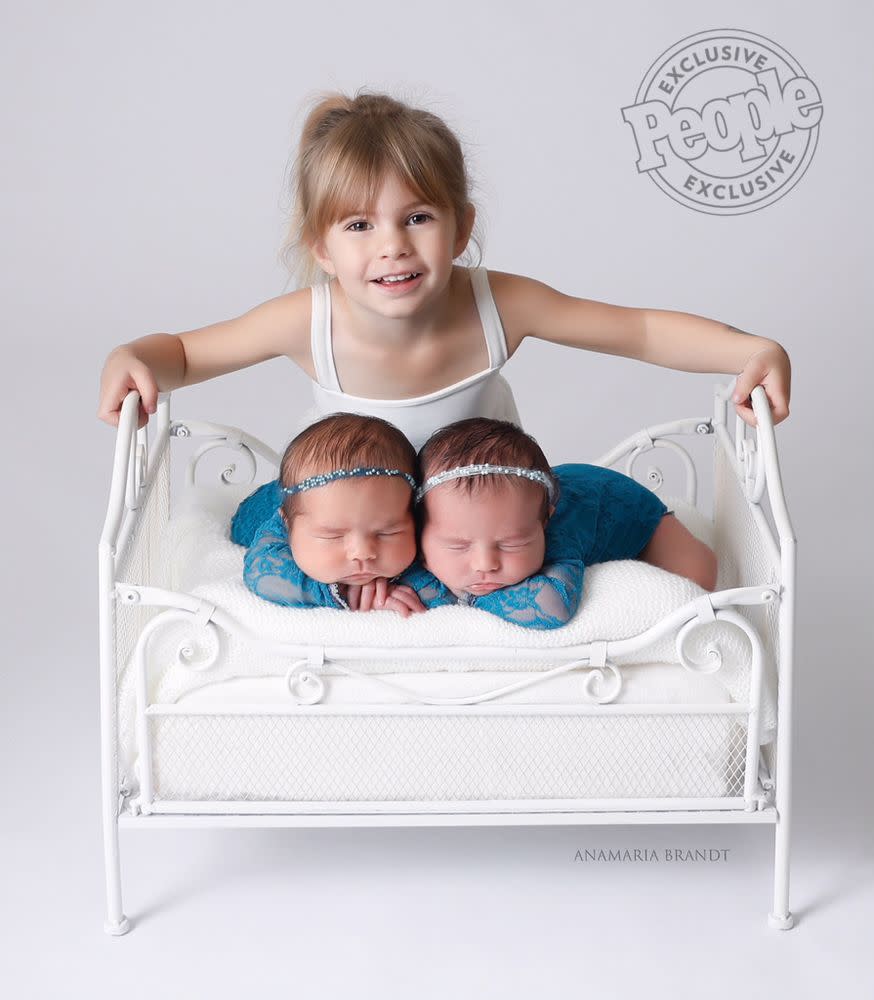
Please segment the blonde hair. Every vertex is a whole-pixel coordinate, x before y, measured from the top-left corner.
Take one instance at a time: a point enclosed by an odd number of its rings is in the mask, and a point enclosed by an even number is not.
[[[359,90],[353,98],[337,92],[318,96],[305,119],[290,180],[292,200],[289,230],[279,256],[302,288],[323,275],[309,249],[340,217],[374,203],[386,176],[394,172],[420,199],[453,212],[458,228],[463,226],[469,198],[470,181],[460,141],[442,119],[429,111],[414,108],[390,96]],[[479,264],[479,239],[471,237],[477,251],[475,264]]]

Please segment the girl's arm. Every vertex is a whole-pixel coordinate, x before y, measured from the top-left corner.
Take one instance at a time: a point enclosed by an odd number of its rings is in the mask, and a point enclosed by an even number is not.
[[[129,391],[135,388],[141,395],[139,426],[143,426],[156,408],[158,393],[197,383],[280,356],[288,356],[309,374],[313,375],[310,346],[310,290],[304,289],[269,300],[239,317],[176,335],[163,333],[149,335],[114,349],[107,358],[101,377],[98,417],[117,427],[121,404]]]
[[[527,335],[555,343],[636,359],[670,368],[695,372],[715,372],[738,375],[734,398],[737,412],[747,424],[756,425],[749,397],[754,387],[760,384],[765,388],[776,423],[788,417],[791,373],[788,354],[776,341],[749,334],[722,323],[695,315],[673,311],[624,307],[568,296],[534,279],[491,271],[496,301],[504,318],[510,354]]]

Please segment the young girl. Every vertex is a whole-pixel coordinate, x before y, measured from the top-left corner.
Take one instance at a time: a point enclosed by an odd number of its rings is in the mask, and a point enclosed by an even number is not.
[[[359,412],[388,419],[419,447],[435,429],[465,417],[478,415],[519,422],[512,393],[498,372],[526,337],[633,358],[668,367],[703,372],[739,373],[735,393],[736,410],[748,424],[755,423],[749,397],[755,385],[763,384],[777,422],[788,415],[790,368],[787,353],[774,341],[745,334],[721,323],[684,313],[621,307],[566,295],[532,278],[453,264],[468,246],[475,218],[461,146],[452,131],[434,114],[407,106],[387,96],[360,93],[353,98],[333,94],[314,106],[303,127],[294,176],[295,211],[288,249],[311,272],[315,264],[328,279],[270,300],[240,317],[176,335],[159,332],[112,350],[102,373],[98,416],[114,426],[127,391],[137,389],[141,396],[140,425],[156,407],[158,394],[284,355],[296,363],[313,379],[314,417],[336,411]]]
[[[244,563],[244,582],[253,592],[267,600],[290,607],[350,608],[346,599],[349,589],[372,585],[375,607],[399,612],[404,617],[425,609],[412,590],[392,580],[411,564],[417,552],[412,506],[415,489],[416,455],[405,435],[382,420],[351,414],[338,414],[326,418],[305,429],[288,446],[281,462],[280,479],[259,489],[233,521],[231,538],[249,546]],[[240,522],[258,508],[258,526]]]
[[[585,566],[611,560],[638,559],[687,577],[710,591],[716,584],[716,557],[710,548],[693,536],[650,490],[616,471],[590,465],[572,464],[551,468],[536,441],[512,423],[472,417],[442,429],[431,437],[419,454],[422,483],[417,493],[421,526],[421,561],[400,576],[429,608],[459,603],[478,608],[524,627],[544,629],[564,626],[579,608]],[[348,596],[352,606],[364,611],[381,604],[371,584],[356,586]]]

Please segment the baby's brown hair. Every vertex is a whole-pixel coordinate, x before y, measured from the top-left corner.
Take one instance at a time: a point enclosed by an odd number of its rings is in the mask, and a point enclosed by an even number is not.
[[[550,479],[556,497],[558,485],[543,451],[535,439],[511,422],[479,417],[455,422],[435,432],[418,453],[422,483],[432,475],[462,466],[485,464],[526,468],[540,470]],[[494,488],[497,482],[508,483],[514,478],[495,473],[494,475],[463,477],[452,481],[453,487],[473,493],[487,487]],[[548,516],[550,504],[546,489],[542,489],[543,497],[541,516],[545,521]],[[426,503],[420,505],[423,517],[426,510]]]
[[[369,467],[397,469],[416,477],[417,463],[415,450],[404,434],[390,423],[377,417],[346,413],[336,413],[323,418],[305,429],[293,439],[284,452],[280,465],[280,482],[283,487],[291,487],[314,475],[325,474],[336,470]],[[299,495],[286,496],[283,501],[282,509],[289,523],[296,513],[295,504]]]

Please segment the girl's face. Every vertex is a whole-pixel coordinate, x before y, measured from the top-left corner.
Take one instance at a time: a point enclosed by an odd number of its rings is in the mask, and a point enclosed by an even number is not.
[[[508,483],[470,493],[451,482],[435,488],[425,495],[426,519],[422,532],[421,545],[425,565],[438,579],[458,596],[467,593],[478,596],[515,584],[538,572],[542,565],[545,552],[544,524],[541,516],[543,496],[543,487],[527,483]]]
[[[443,294],[451,275],[453,259],[462,253],[468,241],[475,211],[471,204],[464,231],[459,231],[452,210],[431,205],[417,197],[403,182],[393,174],[386,178],[371,211],[360,210],[337,221],[313,248],[314,255],[326,273],[336,277],[346,297],[361,308],[384,317],[405,318],[434,302]],[[401,280],[389,281],[392,276]]]
[[[392,578],[408,567],[416,555],[415,527],[411,507],[411,488],[401,479],[374,476],[333,482],[299,495],[289,534],[289,545],[295,560],[304,573],[321,583],[364,584],[378,577]]]

